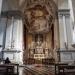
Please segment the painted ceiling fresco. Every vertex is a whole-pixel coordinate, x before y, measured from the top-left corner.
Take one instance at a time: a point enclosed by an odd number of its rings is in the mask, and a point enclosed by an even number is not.
[[[54,18],[55,12],[54,4],[52,7],[52,5],[49,0],[47,0],[50,2],[48,3],[43,2],[46,0],[41,0],[40,3],[38,0],[34,0],[33,3],[32,1],[30,5],[28,1],[28,3],[25,8],[24,14],[25,20],[25,24],[28,29],[29,32],[32,33],[42,33],[49,32],[52,25],[53,25],[54,20],[55,16]],[[47,1],[46,1],[46,2],[47,2]]]

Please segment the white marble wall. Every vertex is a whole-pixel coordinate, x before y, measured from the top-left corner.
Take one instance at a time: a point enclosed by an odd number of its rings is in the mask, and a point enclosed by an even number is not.
[[[3,38],[5,30],[6,24],[6,18],[1,18],[0,21],[0,45],[4,46],[3,45]]]
[[[3,0],[2,7],[2,11],[7,11],[9,7],[8,8],[7,0]]]
[[[59,13],[61,15],[57,15],[59,16],[59,30],[60,44],[60,48],[65,48],[65,42],[67,42],[68,49],[69,47],[70,49],[74,47],[72,47],[73,35],[73,29],[72,31],[73,27],[72,18],[71,19],[72,15],[70,11],[71,10],[70,7],[69,1],[71,0],[57,0],[59,1],[58,4],[58,9],[61,10]],[[67,10],[68,10],[68,11],[67,12]],[[73,14],[73,16],[74,16],[74,15]]]
[[[72,26],[72,30],[73,36],[72,34],[73,39],[72,37],[72,43],[74,46],[75,48],[75,0],[69,0],[69,5],[71,17]]]
[[[60,61],[62,62],[75,63],[75,50],[70,50],[66,51],[60,51]]]
[[[14,10],[18,10],[19,1],[17,0],[3,0],[2,5],[2,11]]]
[[[2,5],[2,1],[4,0],[0,0],[0,13],[1,15]]]
[[[0,58],[2,58],[2,53],[1,52],[3,48],[4,44],[5,31],[6,23],[6,18],[0,18],[0,45],[3,47],[0,47]]]
[[[23,26],[22,19],[14,19],[14,29],[13,34],[14,34],[13,38],[14,42],[14,48],[17,50],[22,51],[19,53],[17,53],[15,58],[17,58],[16,61],[18,61],[22,63],[23,63]]]
[[[72,52],[62,52],[60,58],[61,56],[61,61],[64,62],[70,61],[68,62],[73,61],[72,54]]]
[[[69,0],[72,1],[73,12],[74,14],[73,13],[74,17],[74,24],[75,22],[75,0]]]
[[[6,43],[5,48],[9,48],[10,50],[12,41],[13,43],[14,48],[19,49],[19,50],[22,49],[22,43],[21,45],[22,41],[22,35],[23,31],[22,28],[23,23],[22,25],[22,20],[20,19],[13,19],[12,21],[12,17],[10,20],[9,18],[7,24],[6,37]]]
[[[59,17],[59,31],[60,43],[60,48],[65,48],[64,41],[65,40],[64,37],[64,31],[63,22],[63,18],[61,14]]]
[[[21,19],[17,19],[13,18],[13,21],[11,17],[10,19],[5,18],[1,18],[0,23],[0,45],[3,45],[2,49],[3,48],[5,43],[5,48],[3,50],[4,54],[3,55],[4,60],[6,57],[9,57],[12,62],[17,62],[22,64],[23,63],[22,59],[23,61],[23,28],[22,19],[20,18]],[[6,33],[5,31],[5,28],[7,24]],[[11,43],[13,42],[12,46],[13,45],[12,49],[11,47]],[[6,34],[6,38],[5,36],[5,32]],[[12,35],[13,33],[13,37]]]
[[[66,11],[62,13],[64,14],[59,14],[59,33],[60,37],[59,35],[60,39],[60,48],[63,48],[61,49],[66,48],[66,46],[71,49],[72,47],[73,49],[72,44],[72,24],[70,18],[70,13],[68,11],[68,14],[65,14],[66,12]],[[66,43],[66,44],[65,45],[65,43]]]
[[[68,4],[68,0],[58,0],[58,9],[69,9]]]
[[[67,36],[68,48],[70,49],[74,48],[72,46],[72,36],[73,38],[72,33],[72,25],[71,20],[69,15],[67,16],[66,17],[66,28]]]
[[[60,4],[58,5],[60,10],[62,10],[62,14],[61,15],[59,15],[59,35],[60,35],[60,51],[59,52],[60,52],[60,61],[62,61],[62,62],[70,62],[70,61],[72,62],[72,61],[75,61],[75,48],[72,47],[72,42],[73,42],[73,25],[74,25],[74,13],[73,13],[73,7],[72,7],[71,0],[61,0],[59,1]],[[65,39],[67,43],[67,47],[68,49],[66,49],[66,47],[65,47]],[[65,16],[67,17],[64,19]],[[64,29],[65,29],[65,32],[64,32]],[[65,34],[67,35],[65,36]],[[64,17],[63,17],[64,14]],[[63,11],[64,10],[64,12]],[[65,26],[65,28],[64,27]],[[66,39],[65,38],[66,37]],[[61,3],[60,3],[61,2]],[[67,11],[68,10],[68,11]],[[66,32],[66,33],[65,32]]]

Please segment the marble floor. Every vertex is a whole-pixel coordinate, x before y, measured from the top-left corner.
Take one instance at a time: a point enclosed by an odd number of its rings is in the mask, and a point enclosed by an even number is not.
[[[48,66],[44,65],[46,66],[42,65],[25,65],[27,66],[20,67],[19,70],[19,75],[54,75],[55,71],[54,73],[54,66]]]
[[[55,75],[55,67],[52,65],[23,65],[25,66],[20,66],[19,69],[19,75]],[[66,75],[75,75],[75,73],[66,73],[68,74],[63,74]],[[59,75],[64,75],[62,74],[56,74]]]

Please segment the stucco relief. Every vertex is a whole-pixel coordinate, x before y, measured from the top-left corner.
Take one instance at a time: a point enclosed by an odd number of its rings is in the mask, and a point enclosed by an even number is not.
[[[25,11],[25,15],[27,23],[28,23],[27,26],[29,28],[29,32],[33,32],[37,33],[42,32],[40,33],[47,32],[49,31],[51,26],[53,22],[53,15],[52,17],[51,12],[49,12],[45,6],[37,5],[36,5],[32,7],[27,9],[27,11]],[[50,19],[51,19],[51,20],[50,21]]]
[[[57,9],[56,5],[53,0],[46,0],[48,1],[44,0],[28,0],[30,1],[25,1],[26,3],[25,4],[24,13],[24,17],[25,21],[24,21],[26,26],[28,29],[30,33],[40,33],[49,32],[52,25],[53,25],[56,15],[56,9]]]

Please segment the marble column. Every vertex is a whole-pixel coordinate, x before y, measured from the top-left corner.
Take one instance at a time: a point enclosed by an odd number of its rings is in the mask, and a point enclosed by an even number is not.
[[[72,16],[73,14],[74,20],[74,24],[75,22],[75,0],[68,0],[70,1],[69,3],[70,5],[70,9],[74,12],[72,13],[71,11]],[[72,3],[72,7],[71,5]]]
[[[70,15],[71,20],[70,18],[71,22],[72,26],[71,24],[72,29],[71,32],[73,33],[72,36],[73,34],[72,38],[73,36],[72,40],[72,44],[75,44],[74,35],[75,37],[74,31],[75,33],[75,0],[70,0],[68,1],[69,5],[70,13],[71,17]]]
[[[60,43],[59,34],[59,28],[58,15],[58,10],[57,12],[58,8],[56,8],[55,14],[56,12],[55,16],[54,27],[54,50],[53,50],[55,61],[58,61],[57,52],[57,51],[60,47]]]
[[[66,25],[66,21],[65,23],[66,19],[65,21],[65,15],[63,15],[63,22],[64,32],[64,36],[65,48],[68,48],[68,43],[67,34]]]

